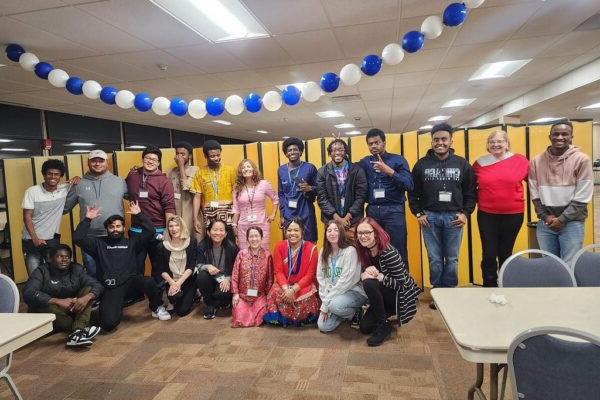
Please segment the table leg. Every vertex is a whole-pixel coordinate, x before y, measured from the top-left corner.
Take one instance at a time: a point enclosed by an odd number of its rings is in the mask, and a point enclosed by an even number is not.
[[[505,368],[505,371],[502,388],[501,399],[504,397],[504,393],[506,381],[506,368],[507,368],[506,364],[490,364],[490,400],[498,400],[498,378],[501,370]]]
[[[476,382],[469,388],[468,393],[468,400],[474,400],[474,396],[477,391],[477,393],[479,398],[483,394],[481,390],[481,387],[483,382],[484,368],[484,364],[480,363],[478,363],[476,367],[477,376],[476,377]]]

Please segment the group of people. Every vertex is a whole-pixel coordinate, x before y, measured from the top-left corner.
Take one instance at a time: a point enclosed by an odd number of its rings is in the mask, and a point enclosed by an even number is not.
[[[101,149],[89,152],[89,173],[59,184],[66,167],[58,160],[47,160],[42,167],[44,182],[28,189],[23,200],[24,219],[23,246],[29,277],[23,296],[31,310],[57,313],[56,327],[71,332],[66,343],[71,346],[90,345],[100,329],[111,331],[121,322],[123,304],[146,295],[152,316],[164,320],[188,314],[199,295],[204,303],[203,318],[214,319],[219,308],[232,306],[232,327],[258,326],[263,323],[286,326],[316,322],[322,332],[331,332],[346,320],[369,336],[368,346],[383,344],[393,328],[388,318],[395,316],[400,326],[414,318],[419,290],[408,271],[405,194],[422,230],[429,258],[431,285],[435,287],[457,286],[457,268],[462,229],[476,205],[483,247],[482,270],[486,287],[496,285],[497,269],[510,254],[523,219],[524,194],[522,182],[529,178],[529,187],[539,219],[538,236],[540,246],[568,260],[583,244],[583,222],[593,189],[591,161],[571,143],[573,126],[567,121],[552,125],[548,150],[529,163],[525,157],[511,153],[507,133],[495,130],[486,141],[489,154],[477,160],[473,167],[451,149],[453,129],[445,123],[432,127],[432,149],[410,169],[403,156],[386,152],[386,136],[381,130],[373,129],[365,135],[370,155],[352,164],[345,141],[336,138],[326,148],[331,160],[319,169],[302,159],[304,143],[295,137],[283,141],[283,151],[289,161],[279,167],[277,193],[251,160],[242,160],[236,168],[221,163],[221,145],[212,139],[203,144],[206,166],[191,165],[192,146],[187,143],[175,143],[177,166],[165,175],[160,168],[162,152],[150,146],[142,152],[142,167],[132,169],[124,181],[108,171],[107,155]],[[79,203],[81,220],[72,238],[82,250],[84,266],[71,262],[71,248],[60,244],[59,228],[62,215]],[[279,210],[285,239],[270,247],[270,230]],[[325,229],[324,247],[318,250],[315,201],[319,206]],[[99,300],[100,328],[89,326],[91,305]],[[130,201],[131,226],[127,237],[123,199]],[[147,254],[151,264],[150,274],[144,274]],[[274,211],[267,215],[267,197]]]

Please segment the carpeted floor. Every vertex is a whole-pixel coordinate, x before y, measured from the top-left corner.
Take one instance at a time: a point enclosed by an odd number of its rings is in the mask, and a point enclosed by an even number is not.
[[[61,400],[106,399],[140,400],[227,399],[272,399],[276,400],[325,399],[363,400],[388,399],[466,399],[466,392],[475,377],[475,366],[460,357],[438,313],[428,308],[428,295],[423,295],[416,319],[394,332],[391,339],[378,348],[367,348],[363,334],[345,324],[332,334],[320,334],[315,326],[298,329],[269,327],[234,329],[229,327],[229,315],[222,311],[215,320],[207,321],[201,318],[200,307],[196,307],[188,317],[162,322],[151,318],[144,302],[126,309],[126,318],[115,333],[98,336],[95,343],[89,350],[77,351],[64,348],[64,334],[55,334],[40,340],[15,353],[11,374],[25,399]],[[0,386],[0,399],[11,398],[4,386]]]

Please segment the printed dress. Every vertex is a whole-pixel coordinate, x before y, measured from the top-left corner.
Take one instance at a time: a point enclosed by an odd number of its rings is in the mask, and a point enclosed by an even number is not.
[[[267,220],[266,207],[266,201],[267,197],[271,199],[273,207],[278,207],[279,200],[271,184],[265,180],[261,180],[257,185],[251,188],[245,187],[238,193],[234,193],[232,213],[240,215],[238,222],[238,238],[240,250],[248,247],[247,243],[246,234],[247,229],[252,226],[257,226],[261,228],[263,232],[263,237],[262,246],[265,250],[270,248],[270,224]]]

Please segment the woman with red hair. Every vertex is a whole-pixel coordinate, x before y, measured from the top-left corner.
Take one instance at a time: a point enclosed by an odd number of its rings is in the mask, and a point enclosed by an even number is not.
[[[357,250],[360,263],[363,269],[361,276],[363,287],[368,298],[369,307],[360,323],[360,330],[365,334],[372,334],[367,340],[368,346],[379,346],[388,338],[392,330],[388,317],[395,315],[400,326],[410,321],[416,313],[417,299],[420,290],[410,275],[405,264],[396,248],[391,245],[389,236],[374,219],[368,217],[362,219],[356,227]]]

